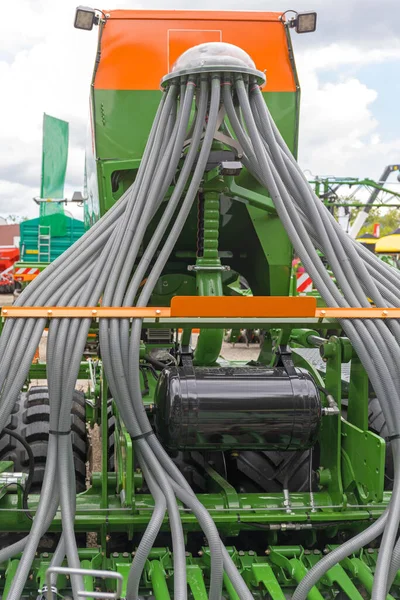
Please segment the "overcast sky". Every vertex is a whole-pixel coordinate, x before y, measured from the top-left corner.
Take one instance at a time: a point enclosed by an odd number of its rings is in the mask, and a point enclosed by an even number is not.
[[[358,176],[378,177],[387,163],[400,163],[400,44],[397,19],[399,0],[244,0],[219,0],[218,9],[257,10],[316,9],[318,13],[318,31],[313,34],[292,36],[302,92],[300,131],[300,165],[315,175]],[[32,217],[38,216],[38,208],[31,198],[39,194],[42,122],[43,112],[70,121],[70,141],[66,195],[82,189],[89,86],[93,65],[97,31],[87,32],[74,30],[73,21],[77,0],[13,0],[2,3],[0,33],[0,215],[17,214]],[[110,2],[104,8],[186,8],[216,9],[215,0],[151,0],[143,4],[130,1]],[[74,215],[81,216],[79,209],[75,208]]]

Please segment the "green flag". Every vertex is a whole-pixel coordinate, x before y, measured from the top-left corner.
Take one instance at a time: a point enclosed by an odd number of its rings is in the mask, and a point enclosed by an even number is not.
[[[68,153],[68,141],[69,127],[68,122],[44,114],[43,127],[42,169],[41,188],[41,199],[62,199],[64,196],[64,185],[67,165]]]
[[[42,170],[41,181],[41,189],[40,198],[49,201],[40,203],[40,225],[51,226],[51,236],[61,236],[65,235],[66,229],[65,217],[63,204],[50,201],[64,198],[64,187],[68,155],[68,145],[69,127],[68,122],[44,114],[43,123]]]

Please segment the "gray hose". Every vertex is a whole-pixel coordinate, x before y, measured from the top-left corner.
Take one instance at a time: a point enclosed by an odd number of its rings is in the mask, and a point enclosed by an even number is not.
[[[179,516],[174,495],[164,474],[151,451],[142,439],[138,444],[144,460],[148,462],[149,467],[157,480],[166,498],[169,511],[174,554],[175,578],[174,576],[175,594],[177,598],[186,598],[186,565],[184,547],[183,534]],[[153,205],[157,200],[159,192],[165,186],[164,171],[168,166],[168,157],[164,157],[162,161],[163,168],[160,173],[163,177],[153,178],[152,183],[154,199],[149,204]],[[119,407],[128,428],[132,436],[140,434],[141,430],[137,428],[136,422],[129,418],[123,405]],[[141,220],[137,227],[138,237],[139,242],[144,233],[144,223],[150,219],[152,212],[150,205],[144,217],[141,215]],[[190,89],[190,95],[187,91],[184,102],[183,120],[189,119],[192,92]],[[118,378],[110,385],[111,389],[115,384],[114,394],[118,405]],[[105,367],[107,373],[107,346],[104,354],[104,344],[102,348]],[[182,143],[185,133],[185,129],[179,134],[182,138]],[[103,333],[107,334],[107,329],[103,327]],[[127,252],[130,247],[126,247]],[[119,280],[118,285],[122,285]],[[176,150],[172,149],[176,154]],[[101,339],[105,337],[101,335]]]
[[[45,472],[39,504],[29,536],[20,541],[26,546],[10,590],[8,598],[19,598],[26,580],[39,540],[47,530],[53,519],[58,506],[59,493],[56,474],[57,454],[57,438],[50,434]],[[50,419],[49,426],[50,430],[58,430],[58,422],[60,407],[59,397],[54,393],[54,372],[50,368],[49,377]],[[48,345],[50,366],[52,356],[56,355],[54,350],[55,346],[54,333],[60,324],[60,320],[54,320],[49,329]],[[62,300],[69,303],[74,295],[83,275],[81,273],[74,284],[65,290]]]
[[[394,472],[394,484],[390,504],[389,516],[384,530],[377,562],[376,566],[373,586],[371,600],[386,600],[387,590],[391,582],[390,575],[390,569],[392,565],[392,555],[398,533],[398,529],[400,520],[400,457],[400,440],[396,439],[391,442],[393,453],[395,474]]]
[[[303,175],[299,176],[298,171],[293,171],[297,177],[290,187],[290,176],[287,170],[285,182],[296,194],[298,189],[302,189],[304,196],[309,196],[315,203],[308,203],[309,215],[314,222],[315,231],[319,231],[325,242],[324,252],[336,275],[343,292],[351,305],[369,306],[368,299],[361,289],[358,279],[364,282],[364,287],[369,290],[369,294],[374,300],[377,305],[384,306],[384,302],[368,273],[362,261],[355,262],[354,268],[358,273],[358,277],[354,277],[354,270],[349,266],[350,257],[357,258],[348,237],[335,222],[337,228],[328,228],[333,223],[329,221],[330,213],[326,211],[322,204],[316,197],[312,198],[311,190]],[[364,326],[369,330],[373,339],[379,346],[384,359],[383,369],[395,374],[391,395],[396,394],[400,383],[396,366],[396,358],[400,361],[399,347],[395,340],[387,332],[385,324],[378,322],[366,322]],[[265,138],[270,145],[271,151],[279,163],[279,150],[271,141],[272,127],[271,134],[265,133]],[[257,85],[252,91],[262,108],[266,109],[265,104],[260,96],[259,89]],[[375,328],[379,328],[385,339],[375,335]],[[340,232],[342,239],[342,245],[338,239],[335,235]],[[390,375],[385,377],[382,373],[383,381],[391,380]],[[286,170],[282,158],[281,160],[282,171]],[[337,257],[341,257],[341,264],[338,263]],[[358,288],[357,296],[352,292]],[[341,277],[341,269],[343,265],[344,271]],[[268,123],[268,119],[263,120],[264,124]],[[333,244],[328,244],[330,237]],[[321,234],[325,228],[326,235]]]
[[[29,545],[28,550],[38,544],[35,541],[31,531],[31,535],[29,537]],[[44,521],[40,518],[41,516],[41,508],[39,505],[39,507],[36,518],[36,523],[40,524],[39,523],[39,520],[42,524]],[[49,477],[49,474],[53,474],[53,470],[48,467],[47,468],[45,477],[45,481],[46,483],[46,476]],[[18,580],[22,578],[19,577],[20,573],[18,573],[16,579],[14,580],[15,584],[18,584]],[[36,341],[32,339],[32,344],[34,349],[36,349]],[[50,456],[55,458],[55,453],[51,451]],[[39,288],[38,284],[37,286],[32,286],[31,291],[33,291],[35,287]],[[47,294],[47,298],[44,298],[44,302],[48,301],[49,296]],[[48,498],[52,498],[51,494],[48,493],[46,496]],[[50,441],[49,452],[51,449],[51,444],[55,442]],[[54,322],[51,324],[55,327],[58,325]],[[39,323],[42,329],[44,324],[45,323]],[[80,362],[80,360],[81,352],[79,355],[78,362]],[[25,552],[25,558],[29,553],[30,552]],[[53,429],[57,429],[57,423],[53,428]],[[23,559],[20,564],[21,568],[23,564]],[[54,481],[53,482],[52,480],[53,490],[54,488]],[[29,359],[28,366],[31,360],[30,356]],[[54,515],[51,515],[51,517],[50,521],[51,521]],[[49,338],[51,338],[51,334],[49,332]],[[53,475],[52,479],[55,480]],[[45,483],[44,484],[44,491],[45,489]],[[34,522],[34,526],[33,529],[35,527],[35,523]],[[50,379],[49,381],[49,386],[50,384]],[[25,582],[22,582],[22,586],[23,584]],[[78,367],[79,369],[79,365],[78,363]],[[86,340],[86,335],[85,338]],[[23,368],[22,371],[24,370]],[[75,378],[76,380],[76,375]],[[46,521],[47,523],[47,518]],[[37,530],[37,525],[36,528]],[[15,590],[15,585],[14,588]],[[76,589],[75,592],[76,594]],[[17,594],[18,596],[18,591]]]
[[[171,240],[173,245],[186,219],[189,210],[190,210],[198,184],[193,183],[197,177],[201,177],[208,155],[209,150],[205,149],[210,147],[214,133],[215,122],[218,114],[219,99],[216,95],[216,89],[219,93],[219,83],[213,83],[214,92],[212,100],[207,131],[203,144],[202,149],[194,175],[179,216],[167,240]],[[212,588],[210,588],[210,597],[219,598],[222,580],[222,562],[221,560],[220,574],[216,575],[218,572],[215,567],[212,570],[214,573]],[[162,251],[164,255],[160,254],[161,258],[159,263],[162,269],[164,265],[161,260],[166,261],[172,248],[167,241],[166,245],[168,250],[164,247]],[[152,286],[145,287],[140,297],[139,302],[143,301],[143,293],[151,292]],[[140,397],[140,403],[139,414],[143,415],[143,405]],[[218,581],[218,590],[216,590],[216,585],[213,581]],[[137,329],[135,322],[133,325],[133,331]],[[149,426],[145,420],[145,426],[147,431]],[[135,359],[130,365],[136,365]],[[217,550],[219,553],[219,543]],[[185,212],[182,217],[183,210]],[[132,384],[131,386],[131,394],[132,392]]]
[[[102,296],[105,306],[146,306],[186,222],[201,184],[215,132],[220,104],[220,78],[215,74],[199,77],[200,92],[196,92],[196,112],[191,120],[195,80],[184,78],[175,81],[163,95],[134,184],[94,227],[29,285],[17,301],[17,305],[96,305]],[[398,305],[400,275],[347,237],[310,188],[272,120],[258,87],[237,75],[224,77],[223,99],[229,121],[225,129],[238,139],[244,151],[243,162],[250,172],[268,191],[296,252],[328,306],[369,306],[369,298],[382,308]],[[151,435],[135,441],[135,448],[155,503],[152,518],[142,537],[128,580],[127,600],[136,600],[143,567],[163,521],[166,507],[169,515],[175,571],[175,600],[186,600],[187,595],[184,539],[177,498],[192,510],[208,540],[211,558],[210,600],[220,600],[224,568],[240,600],[251,600],[252,595],[221,541],[214,522],[156,437]],[[74,531],[75,497],[71,436],[51,436],[42,493],[30,535],[0,553],[0,559],[24,550],[8,599],[20,598],[40,538],[49,526],[55,514],[60,496],[62,523],[62,537],[53,560],[59,565],[66,553],[69,566],[80,566]],[[129,320],[100,321],[100,342],[106,376],[122,419],[132,438],[151,432],[151,427],[140,396],[139,350],[142,322],[135,318],[129,331]],[[343,320],[341,324],[366,370],[382,407],[390,435],[400,433],[400,324],[396,321]],[[375,577],[373,600],[383,600],[400,562],[400,542],[394,545],[400,517],[399,442],[394,439],[395,483],[389,507],[378,521],[317,563],[306,575],[293,596],[294,600],[304,600],[310,590],[330,567],[384,532]],[[48,371],[51,429],[64,431],[69,427],[73,393],[91,320],[55,319],[50,324],[48,342]],[[45,323],[44,319],[7,320],[0,341],[0,430],[6,425],[28,371]],[[337,284],[330,278],[316,251],[322,251],[334,272]],[[211,80],[212,89],[204,138],[200,144],[209,96],[207,82]],[[72,577],[73,597],[83,586],[82,578]],[[149,227],[156,212],[160,217],[154,233]],[[173,181],[173,194],[168,198],[167,191]],[[139,294],[141,281],[147,275],[147,279]],[[142,245],[145,252],[138,261]]]
[[[66,552],[65,547],[65,541],[64,534],[62,534],[57,545],[56,549],[53,554],[50,563],[50,568],[61,566],[64,560]],[[51,578],[52,585],[56,585],[56,579],[57,577],[55,573]]]
[[[144,477],[146,481],[154,500],[155,506],[149,523],[137,549],[129,573],[127,584],[126,600],[138,600],[139,596],[139,588],[141,576],[147,559],[158,534],[164,518],[166,509],[166,502],[165,497],[142,457],[138,451],[138,459],[142,469]]]
[[[56,479],[56,440],[54,436],[50,436],[49,442],[45,476],[43,481],[41,494],[39,503],[30,533],[27,538],[24,551],[11,585],[7,600],[20,600],[26,580],[29,574],[30,568],[36,552],[36,549],[40,539],[45,532],[43,529],[50,515],[50,522],[54,519],[56,507],[52,501],[54,491],[54,483]],[[55,508],[54,512],[50,513],[50,507]],[[57,504],[58,506],[58,492],[56,492]]]
[[[394,547],[392,556],[390,564],[388,579],[387,594],[389,594],[391,588],[399,570],[400,570],[400,539],[398,539]]]
[[[380,535],[385,528],[388,516],[388,510],[386,510],[377,521],[367,529],[360,533],[341,545],[325,556],[310,569],[298,585],[292,596],[292,600],[305,600],[308,594],[314,586],[324,575],[328,570],[351,554],[359,550],[359,548],[366,546]]]
[[[258,139],[257,138],[257,132],[255,131],[254,122],[251,116],[244,92],[242,83],[238,82],[237,88],[242,108],[245,118],[246,124],[248,128],[251,139],[255,146],[258,159],[262,159],[263,153],[262,148]],[[397,511],[393,509],[394,504],[391,503],[389,510],[389,519],[393,525],[396,532],[400,516]],[[384,548],[384,553],[385,557],[390,552],[394,542],[393,537],[388,534],[385,539],[383,543],[385,543]],[[396,421],[393,426],[398,432],[398,406],[399,408],[398,395],[397,398],[397,406],[391,406],[395,411],[394,415]],[[272,195],[275,205],[279,204],[280,198],[276,188],[276,192]],[[382,592],[382,586],[380,586],[379,596],[376,596],[376,598],[384,598],[386,593],[386,585]],[[271,186],[274,190],[274,184],[272,181],[272,172],[270,172],[270,176],[267,185],[271,193]],[[387,343],[391,341],[389,335],[385,335],[387,332],[380,327],[380,331],[385,338]],[[382,578],[387,578],[387,574],[381,569]],[[381,350],[385,351],[383,339],[382,339]],[[382,364],[383,361],[380,362],[381,369],[386,367],[386,364]],[[268,167],[266,162],[264,162],[264,166],[268,174]],[[398,347],[393,345],[397,354],[398,351]],[[390,376],[390,371],[389,373],[389,379],[393,384],[393,381]],[[393,414],[389,414],[387,410],[386,413],[390,418]],[[299,244],[297,249],[301,250],[301,244]],[[307,260],[308,256],[304,255],[305,261]],[[299,255],[302,259],[302,254],[300,250]],[[294,214],[292,210],[291,215],[293,219]],[[280,214],[281,219],[285,215]],[[368,325],[367,328],[373,329]],[[396,398],[396,389],[394,387]],[[299,227],[299,228],[301,232],[301,227]],[[313,268],[312,271],[316,271]],[[352,337],[350,334],[350,340]],[[379,355],[376,356],[379,358]],[[396,497],[395,495],[394,501]],[[390,425],[390,419],[389,422]]]

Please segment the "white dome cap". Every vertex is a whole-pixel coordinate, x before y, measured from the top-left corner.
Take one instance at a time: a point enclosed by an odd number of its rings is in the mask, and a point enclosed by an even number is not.
[[[208,42],[193,47],[186,51],[177,59],[172,68],[170,74],[163,78],[162,84],[176,77],[204,72],[226,72],[240,73],[254,75],[260,84],[264,84],[266,79],[265,74],[257,70],[254,62],[248,54],[241,48],[232,44],[221,42]]]

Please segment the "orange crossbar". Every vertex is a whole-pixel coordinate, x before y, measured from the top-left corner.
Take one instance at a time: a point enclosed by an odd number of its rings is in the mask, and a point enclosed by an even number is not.
[[[312,318],[356,319],[391,318],[400,319],[400,308],[332,308],[328,307],[320,308],[316,307],[316,299],[312,297],[214,297],[185,296],[183,297],[174,297],[171,302],[171,307],[32,307],[7,306],[2,309],[2,316],[6,318],[132,318],[158,318],[162,319],[199,318]]]
[[[170,308],[140,307],[30,307],[8,306],[2,309],[2,317],[25,318],[31,317],[36,318],[96,318],[100,317],[105,318],[168,318],[172,315]]]

